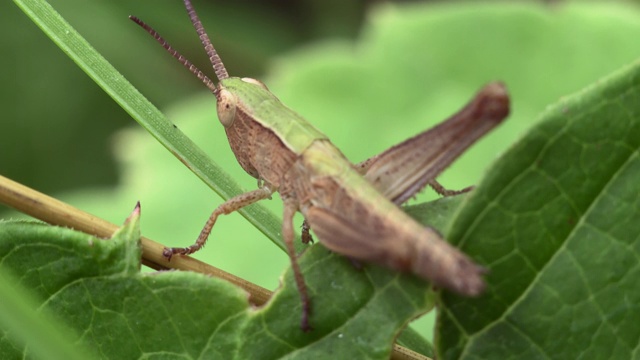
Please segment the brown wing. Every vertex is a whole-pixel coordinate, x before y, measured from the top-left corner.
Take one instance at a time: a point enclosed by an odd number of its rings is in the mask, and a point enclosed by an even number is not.
[[[474,263],[465,255],[440,238],[438,234],[431,229],[422,227],[415,234],[407,234],[406,232],[390,233],[397,226],[390,226],[382,221],[377,224],[370,222],[381,220],[374,217],[362,218],[355,222],[343,216],[344,212],[338,213],[314,206],[306,212],[305,217],[321,242],[332,251],[358,260],[380,264],[396,270],[412,272],[436,285],[467,296],[478,296],[484,289],[484,282],[482,276],[484,269]]]

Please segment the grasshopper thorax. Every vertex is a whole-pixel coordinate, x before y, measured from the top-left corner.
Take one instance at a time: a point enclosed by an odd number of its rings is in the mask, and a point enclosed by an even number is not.
[[[261,87],[265,90],[269,91],[269,90],[266,85],[262,82],[256,79],[246,77],[242,77],[241,80],[247,83],[253,84]]]

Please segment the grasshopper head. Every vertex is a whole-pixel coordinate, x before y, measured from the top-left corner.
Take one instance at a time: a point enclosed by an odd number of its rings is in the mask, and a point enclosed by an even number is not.
[[[254,98],[255,87],[268,91],[266,85],[260,81],[252,78],[241,78],[231,77],[220,81],[214,93],[217,99],[217,111],[218,117],[222,125],[227,128],[233,125],[237,115],[237,109],[243,101],[246,105],[250,98]]]

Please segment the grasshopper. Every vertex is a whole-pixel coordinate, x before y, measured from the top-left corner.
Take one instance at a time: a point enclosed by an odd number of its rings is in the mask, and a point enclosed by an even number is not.
[[[311,304],[294,248],[293,216],[300,211],[305,218],[302,237],[304,242],[312,241],[309,230],[313,230],[321,243],[332,251],[358,261],[376,263],[396,270],[411,272],[435,285],[468,296],[477,296],[484,290],[483,269],[456,248],[445,242],[437,232],[418,223],[401,210],[399,206],[429,184],[443,196],[458,193],[444,189],[435,178],[473,143],[500,123],[509,114],[509,100],[505,87],[500,83],[489,83],[461,110],[446,121],[355,166],[330,142],[328,138],[299,115],[281,103],[261,81],[249,78],[230,77],[189,0],[184,0],[185,7],[207,53],[218,80],[216,84],[174,49],[154,30],[136,17],[129,17],[153,36],[168,52],[202,81],[215,95],[217,102],[217,115],[226,132],[230,146],[238,162],[247,173],[258,180],[258,189],[230,198],[214,210],[195,243],[185,248],[165,248],[163,254],[169,261],[174,254],[189,255],[203,247],[218,217],[272,196],[274,192],[279,192],[284,205],[282,231],[302,304],[301,329],[310,330],[309,318]]]

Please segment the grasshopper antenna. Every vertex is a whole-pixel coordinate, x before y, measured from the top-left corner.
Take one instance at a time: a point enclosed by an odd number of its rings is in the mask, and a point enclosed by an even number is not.
[[[211,64],[219,81],[224,79],[229,78],[227,71],[211,42],[190,0],[183,0],[189,17],[193,25],[196,30],[208,56]]]
[[[217,92],[216,87],[212,80],[208,77],[192,63],[171,46],[163,37],[158,34],[155,30],[138,18],[134,16],[129,16],[130,19],[140,26],[151,35],[179,62],[205,84],[214,94]],[[224,66],[222,66],[223,70]]]

